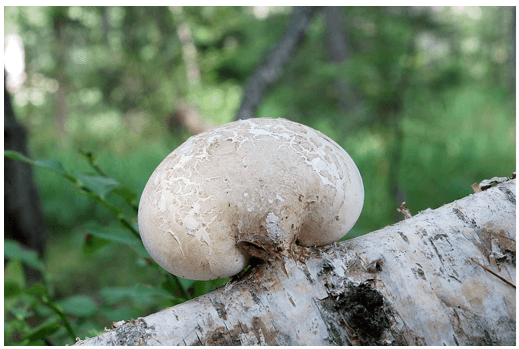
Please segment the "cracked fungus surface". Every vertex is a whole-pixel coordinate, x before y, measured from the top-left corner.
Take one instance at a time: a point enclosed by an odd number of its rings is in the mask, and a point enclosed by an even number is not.
[[[283,119],[250,119],[229,123],[192,137],[168,155],[156,169],[148,181],[142,195],[139,207],[139,227],[144,244],[149,253],[163,268],[176,275],[191,279],[205,280],[236,275],[247,265],[248,257],[235,245],[239,242],[248,242],[260,247],[277,246],[276,251],[286,251],[296,242],[304,246],[324,245],[338,240],[352,228],[361,213],[364,196],[362,180],[357,168],[350,156],[330,138],[306,126]]]

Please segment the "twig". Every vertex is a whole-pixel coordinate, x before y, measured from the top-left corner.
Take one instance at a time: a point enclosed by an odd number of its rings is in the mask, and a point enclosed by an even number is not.
[[[62,308],[49,299],[47,294],[41,296],[42,302],[51,308],[60,318],[62,320],[65,327],[73,341],[76,341],[78,337],[76,335],[69,321]],[[46,290],[45,293],[47,292]]]
[[[397,211],[403,214],[404,215],[404,219],[408,219],[412,218],[412,215],[407,207],[406,202],[402,202],[401,207],[402,208],[397,208]]]
[[[106,178],[110,178],[109,175],[100,168],[97,163],[96,155],[92,152],[86,151],[80,148],[79,152],[82,156],[86,158],[92,168],[93,167],[96,171],[97,173]]]
[[[483,191],[482,190],[477,182],[476,182],[472,184],[471,187],[473,189],[474,193],[478,193]]]
[[[477,264],[484,269],[497,277],[509,285],[515,288],[517,287],[512,283],[501,276],[490,269],[486,267],[478,262],[473,258],[471,258],[473,262]]]

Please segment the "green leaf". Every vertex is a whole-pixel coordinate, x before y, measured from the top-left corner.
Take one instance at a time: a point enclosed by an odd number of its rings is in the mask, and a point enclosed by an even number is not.
[[[15,160],[19,161],[32,165],[34,165],[34,161],[28,158],[24,155],[18,152],[10,150],[4,150],[4,157],[10,158]]]
[[[179,282],[183,288],[183,289],[187,291],[189,288],[193,286],[196,281],[194,280],[186,279],[179,277],[177,277],[177,278]]]
[[[151,258],[149,254],[142,243],[143,242],[139,242],[131,245],[134,250],[139,254],[139,256],[146,258]]]
[[[98,195],[104,198],[107,194],[116,189],[119,188],[119,184],[115,179],[98,176],[92,176],[81,174],[76,174],[76,177],[83,183],[84,187],[93,193]]]
[[[102,226],[95,222],[90,222],[85,225],[89,233],[99,238],[109,241],[119,243],[133,244],[136,242],[140,242],[136,237],[127,230],[120,227],[120,226],[113,224],[106,227]]]
[[[4,274],[4,282],[12,282],[16,284],[21,289],[26,289],[26,282],[25,275],[21,261],[18,259],[11,259],[8,263],[5,269]]]
[[[134,294],[136,297],[145,296],[157,296],[162,297],[171,298],[171,295],[166,291],[160,288],[150,286],[141,284],[138,284],[134,286]]]
[[[118,243],[122,243],[130,245],[140,256],[145,257],[150,257],[143,245],[141,240],[133,234],[127,229],[115,224],[105,227],[98,224],[94,222],[86,223],[86,227],[89,233],[96,238],[111,242]],[[97,244],[100,246],[91,246],[95,249],[102,247],[102,242],[94,241],[93,244]],[[85,247],[85,252],[88,253],[90,252]]]
[[[27,340],[34,341],[40,339],[44,339],[48,337],[57,331],[62,327],[59,322],[59,319],[54,319],[36,327],[26,334],[24,339]]]
[[[115,308],[111,308],[105,307],[102,310],[106,318],[111,319],[111,321],[126,320],[132,318],[137,318],[142,315],[142,310],[140,310],[135,306],[130,306],[126,305]]]
[[[70,177],[70,176],[66,171],[60,161],[56,159],[39,159],[34,161],[34,165],[43,168],[51,170],[60,174],[66,177]]]
[[[179,289],[178,285],[170,278],[163,278],[165,279],[161,285],[161,288],[170,294],[176,297],[180,297],[181,296],[181,292]]]
[[[57,304],[63,309],[64,313],[71,314],[80,317],[87,317],[95,315],[98,311],[98,307],[94,301],[89,298],[85,296],[74,296],[59,301]]]
[[[108,209],[114,216],[119,217],[123,214],[123,210],[116,207],[108,203],[103,197],[99,197],[97,194],[84,190],[79,190],[75,192],[82,195],[83,195],[99,203]]]
[[[22,306],[23,307],[18,307],[10,309],[10,312],[15,316],[17,320],[24,320],[29,317],[34,315],[33,311],[32,310]]]
[[[210,283],[205,281],[196,281],[193,286],[194,290],[193,297],[197,297],[211,291],[212,287]]]
[[[129,288],[106,287],[106,288],[101,289],[100,293],[107,303],[112,304],[123,301],[123,300],[131,298],[131,289]]]
[[[178,283],[174,281],[176,277],[176,279],[180,279],[181,278],[171,275],[171,277],[166,277],[161,285],[161,288],[168,293],[173,296],[173,300],[177,303],[181,303],[186,301],[191,298],[185,298],[183,294],[183,292],[187,292],[187,288],[186,291],[184,291],[180,290]]]
[[[87,234],[87,235],[83,244],[81,252],[84,257],[88,257],[94,254],[96,251],[110,243],[110,241],[103,239],[97,237],[91,234]]]
[[[136,207],[136,202],[137,194],[133,191],[127,187],[123,187],[113,190],[113,194],[115,194],[123,198],[126,203],[133,208]]]
[[[6,150],[4,153],[4,157],[6,157],[26,163],[31,165],[50,170],[56,172],[68,180],[76,184],[79,183],[75,177],[68,174],[59,160],[55,159],[43,159],[33,160],[27,157],[20,153],[14,151]]]
[[[18,283],[13,281],[4,281],[4,299],[8,299],[16,297],[22,293],[22,289]]]
[[[129,300],[133,303],[141,305],[150,305],[156,303],[155,297],[159,297],[171,299],[172,295],[166,291],[160,288],[155,288],[139,284],[132,287],[124,288],[105,288],[101,290],[101,295],[103,296],[107,303],[112,304],[120,302],[124,300]]]
[[[47,294],[47,292],[45,286],[42,284],[36,284],[32,286],[32,287],[25,291],[25,293],[29,295],[42,296],[46,296]]]
[[[229,278],[220,278],[222,279],[211,280],[207,283],[210,283],[211,285],[211,289],[215,289],[224,285],[228,283],[231,279]]]
[[[38,259],[38,254],[34,251],[22,250],[19,243],[13,240],[5,239],[4,242],[4,257],[12,259],[19,259],[23,263],[34,268],[39,270],[43,270],[44,266],[42,262]]]
[[[124,219],[120,221],[120,225],[125,228],[132,232],[132,234],[140,240],[140,235],[137,222],[129,222],[128,220]],[[133,233],[136,232],[136,234]]]

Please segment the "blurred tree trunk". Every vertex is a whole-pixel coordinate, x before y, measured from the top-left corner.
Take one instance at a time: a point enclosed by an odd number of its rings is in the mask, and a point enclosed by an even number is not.
[[[516,306],[515,281],[516,275],[515,254],[516,179],[504,183],[433,210],[428,209],[413,217],[363,236],[324,247],[307,249],[297,260],[286,258],[257,266],[246,276],[208,294],[136,320],[120,321],[99,336],[79,341],[77,345],[211,345],[341,345],[516,345],[515,310]]]
[[[67,115],[66,90],[67,75],[65,70],[66,54],[66,44],[64,36],[64,28],[66,21],[66,17],[64,13],[65,8],[59,7],[53,9],[54,30],[56,38],[55,45],[56,51],[55,53],[57,62],[56,67],[56,78],[59,84],[58,90],[56,94],[55,115],[55,127],[57,143],[62,146],[66,136],[66,127],[65,127]]]
[[[179,99],[177,103],[177,109],[172,115],[168,117],[167,122],[170,132],[175,132],[179,130],[179,127],[187,129],[191,134],[195,135],[208,130],[215,126],[214,122],[202,116],[199,110],[196,106],[189,104],[186,100]]]
[[[33,173],[30,165],[4,157],[4,238],[20,242],[24,246],[37,252],[39,257],[43,257],[47,236],[47,232],[44,221],[44,216],[37,188],[33,178]],[[22,125],[16,120],[10,96],[6,89],[4,79],[4,149],[17,151],[27,156],[27,140],[26,131]],[[29,280],[37,280],[42,278],[39,271],[26,267],[25,271]]]
[[[182,55],[186,72],[186,78],[189,91],[200,87],[200,79],[201,73],[197,61],[197,51],[192,36],[191,29],[187,23],[183,20],[184,16],[181,6],[171,6],[170,10],[173,16],[177,30],[177,35],[181,43],[182,51]],[[187,129],[192,134],[197,134],[205,131],[215,126],[212,121],[203,117],[197,107],[181,99],[177,99],[176,110],[168,120],[169,130],[174,132],[179,126]]]
[[[255,117],[256,111],[262,100],[267,92],[268,88],[273,85],[283,72],[284,65],[289,62],[296,49],[304,39],[304,35],[311,20],[320,7],[294,7],[294,12],[291,19],[288,24],[286,32],[248,80],[245,87],[245,92],[241,104],[237,113],[234,119],[247,119]]]
[[[185,15],[182,12],[182,7],[169,7],[172,13],[176,24],[177,34],[180,40],[182,47],[182,56],[184,61],[186,72],[186,79],[188,83],[188,87],[190,87],[198,85],[200,81],[200,70],[197,63],[197,51],[192,36],[190,27],[183,19]]]
[[[351,50],[349,46],[347,36],[344,27],[342,9],[341,7],[331,6],[324,9],[328,29],[327,33],[328,45],[331,60],[339,66],[350,59],[350,54]],[[356,109],[359,107],[360,102],[359,97],[354,88],[345,79],[346,77],[338,77],[335,84],[342,110],[349,120],[354,119]]]
[[[110,25],[109,12],[110,8],[106,6],[105,6],[98,8],[101,19],[102,30],[103,34],[103,40],[106,45],[109,49],[111,48],[111,44],[109,39]]]

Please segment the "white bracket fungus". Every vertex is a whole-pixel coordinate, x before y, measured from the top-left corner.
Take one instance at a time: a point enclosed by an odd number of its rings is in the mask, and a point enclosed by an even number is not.
[[[361,213],[364,197],[363,183],[357,167],[347,152],[327,136],[306,126],[283,119],[250,119],[228,123],[192,137],[167,156],[152,174],[144,189],[139,206],[138,222],[143,243],[150,254],[163,268],[180,277],[199,280],[205,280],[232,276],[242,271],[249,261],[250,246],[260,249],[264,258],[272,258],[290,252],[296,244],[303,246],[317,246],[329,244],[338,240],[352,228]]]

